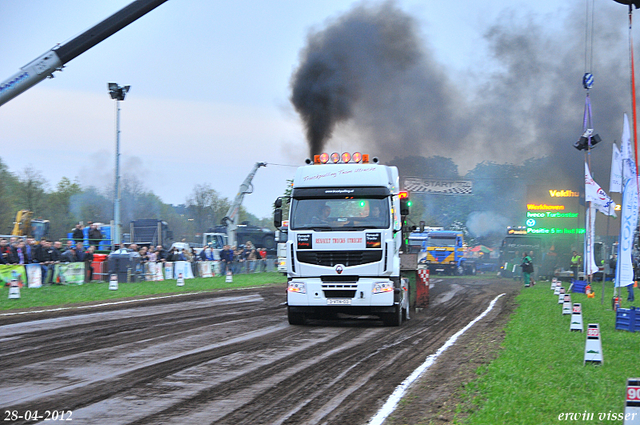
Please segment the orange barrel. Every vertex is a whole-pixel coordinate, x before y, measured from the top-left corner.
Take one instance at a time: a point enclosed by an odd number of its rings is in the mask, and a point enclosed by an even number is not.
[[[93,257],[92,268],[93,266],[93,273],[92,280],[108,281],[106,270],[106,260],[108,256],[107,254],[94,254]]]

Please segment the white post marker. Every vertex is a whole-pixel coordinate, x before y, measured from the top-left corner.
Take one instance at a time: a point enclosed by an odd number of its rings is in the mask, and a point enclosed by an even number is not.
[[[185,285],[184,281],[184,277],[182,273],[179,273],[177,280],[177,286],[183,286]]]
[[[550,290],[551,288],[551,290],[555,290],[555,288],[557,285],[557,278],[554,277],[551,282]]]
[[[20,299],[21,295],[20,294],[20,288],[18,284],[18,281],[14,280],[12,280],[10,284],[9,290],[8,299]]]
[[[603,364],[603,356],[602,352],[600,335],[599,324],[588,324],[587,329],[587,333],[584,356],[584,360],[583,365],[589,362]]]
[[[233,276],[231,271],[229,269],[226,274],[225,282],[228,283],[232,283],[233,281]]]
[[[569,294],[565,294],[564,296],[562,312],[562,315],[567,315],[572,314],[572,310],[571,295]]]
[[[630,378],[628,379],[626,396],[625,409],[624,425],[640,425],[640,378]]]
[[[581,309],[581,303],[574,303],[573,306],[571,317],[570,331],[576,331],[583,332],[583,321]]]
[[[558,304],[563,304],[564,300],[565,291],[564,287],[561,287],[558,296],[559,294],[558,300]]]
[[[111,290],[118,290],[119,285],[118,281],[117,274],[111,274],[110,277],[109,285],[108,289]]]
[[[558,295],[560,294],[560,290],[561,286],[560,287],[560,282],[557,282],[555,287],[554,290],[554,295]]]

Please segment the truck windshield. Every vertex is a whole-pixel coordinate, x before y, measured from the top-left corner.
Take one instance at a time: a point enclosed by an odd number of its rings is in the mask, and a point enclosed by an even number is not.
[[[218,235],[212,235],[208,234],[210,235],[204,235],[206,236],[205,241],[205,245],[209,245],[214,249],[221,249],[223,248],[221,240],[222,238]]]
[[[453,237],[430,237],[428,242],[428,246],[433,247],[455,247],[456,245],[456,238],[455,236]]]
[[[315,199],[293,199],[291,207],[290,228],[296,230],[304,229],[327,230],[360,230],[374,228],[388,228],[390,221],[390,206],[388,198],[328,199]]]

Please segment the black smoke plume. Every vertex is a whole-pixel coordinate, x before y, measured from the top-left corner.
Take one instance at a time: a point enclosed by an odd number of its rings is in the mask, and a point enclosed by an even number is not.
[[[484,50],[484,61],[470,62],[465,70],[449,69],[435,59],[426,40],[421,37],[418,22],[392,2],[379,4],[363,3],[328,23],[323,29],[311,32],[291,81],[292,91],[291,100],[304,122],[311,154],[320,153],[339,123],[367,144],[366,150],[387,162],[395,156],[440,156],[452,159],[465,171],[484,161],[520,164],[531,158],[550,157],[555,163],[559,174],[572,176],[574,187],[581,184],[584,155],[571,146],[581,136],[585,91],[580,83],[585,70],[585,20],[583,2],[573,0],[562,6],[567,20],[549,26],[547,18],[522,10],[508,10],[498,17],[479,41]],[[591,156],[592,170],[603,188],[608,178],[612,142],[620,139],[623,112],[630,112],[626,11],[613,1],[598,6],[595,18],[592,65],[595,81],[591,94],[595,131],[604,139]],[[537,179],[535,170],[531,170],[531,180]]]
[[[301,54],[301,64],[292,77],[292,92],[291,101],[304,121],[311,155],[321,152],[325,143],[331,136],[336,124],[354,117],[354,109],[364,92],[414,65],[420,56],[420,42],[415,36],[416,24],[412,18],[402,13],[390,2],[375,6],[358,6],[325,30],[308,35],[308,44]]]

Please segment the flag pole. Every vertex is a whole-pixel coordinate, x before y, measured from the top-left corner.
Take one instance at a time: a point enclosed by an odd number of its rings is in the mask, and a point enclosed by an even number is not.
[[[638,156],[637,133],[637,120],[636,101],[635,78],[634,55],[632,32],[632,5],[630,2],[629,7],[629,45],[630,57],[631,79],[631,88],[632,108],[634,135],[634,151],[636,167],[636,175],[638,175]]]

